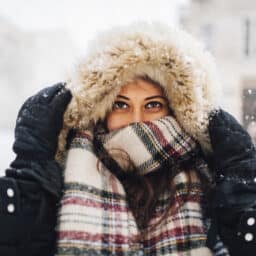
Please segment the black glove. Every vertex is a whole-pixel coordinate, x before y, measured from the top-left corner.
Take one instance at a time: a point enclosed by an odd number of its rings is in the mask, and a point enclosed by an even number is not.
[[[256,150],[251,138],[247,131],[237,122],[235,118],[228,113],[221,109],[211,113],[210,117],[209,126],[209,131],[210,139],[213,150],[213,165],[216,172],[217,177],[220,178],[226,177],[230,179],[245,183],[246,182],[253,182],[256,177]]]
[[[256,150],[251,138],[245,129],[228,113],[220,109],[211,113],[209,124],[209,132],[211,144],[213,149],[212,162],[216,175],[216,185],[212,202],[214,210],[214,219],[216,219],[220,236],[229,249],[231,255],[254,255],[256,249],[254,240],[250,243],[245,239],[248,233],[256,233],[255,227],[247,224],[248,217],[256,218]]]
[[[58,136],[63,124],[63,115],[67,106],[71,99],[71,92],[65,88],[63,83],[60,83],[44,89],[28,99],[21,108],[18,114],[15,131],[15,141],[13,147],[13,149],[17,156],[15,160],[10,164],[13,169],[9,169],[5,172],[7,176],[13,176],[35,180],[39,182],[42,186],[50,192],[55,194],[59,194],[61,189],[61,169],[57,162],[54,159],[57,148],[58,140]]]
[[[214,111],[210,116],[209,129],[210,140],[213,150],[213,168],[216,173],[216,181],[219,186],[216,192],[217,199],[215,201],[218,205],[228,209],[230,208],[235,209],[238,211],[255,203],[256,201],[255,191],[256,187],[256,150],[251,138],[245,129],[237,122],[235,118],[223,110]]]
[[[53,159],[56,152],[58,140],[58,136],[63,124],[63,115],[67,106],[71,99],[71,92],[65,88],[63,84],[57,84],[44,89],[28,99],[21,108],[18,114],[15,131],[15,141],[13,147],[13,149],[19,158],[33,160],[44,160]]]

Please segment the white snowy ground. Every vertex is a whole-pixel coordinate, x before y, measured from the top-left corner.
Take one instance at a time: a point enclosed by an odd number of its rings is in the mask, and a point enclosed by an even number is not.
[[[6,130],[0,129],[0,176],[3,176],[6,168],[8,168],[9,165],[12,160],[14,159],[15,155],[12,151],[12,146],[14,139],[14,131],[12,130]]]

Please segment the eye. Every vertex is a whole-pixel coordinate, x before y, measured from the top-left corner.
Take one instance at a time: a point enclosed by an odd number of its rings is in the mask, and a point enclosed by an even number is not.
[[[159,109],[163,107],[163,104],[161,102],[155,101],[153,101],[148,103],[145,105],[146,110],[147,109],[155,109],[155,108]]]
[[[114,101],[113,108],[114,109],[127,109],[129,107],[128,104],[122,101],[116,101],[115,103]]]

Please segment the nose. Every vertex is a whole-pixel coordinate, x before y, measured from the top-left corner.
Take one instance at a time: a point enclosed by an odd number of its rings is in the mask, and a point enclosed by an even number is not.
[[[143,111],[140,110],[142,109],[135,109],[132,114],[132,116],[130,122],[131,123],[141,122],[144,121],[144,116]]]

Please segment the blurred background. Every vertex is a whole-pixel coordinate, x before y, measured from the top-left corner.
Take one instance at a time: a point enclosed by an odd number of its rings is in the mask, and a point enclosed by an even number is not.
[[[142,0],[105,0],[10,0],[6,1],[0,0],[0,176],[4,174],[4,170],[8,167],[10,162],[15,157],[11,149],[14,138],[15,121],[18,110],[25,99],[42,88],[60,81],[64,81],[80,57],[84,55],[87,43],[98,32],[115,25],[129,23],[136,20],[161,21],[171,25],[175,24],[185,29],[203,41],[206,46],[215,56],[223,86],[223,97],[221,101],[222,106],[236,117],[256,141],[256,1],[250,0]]]

